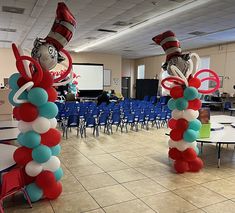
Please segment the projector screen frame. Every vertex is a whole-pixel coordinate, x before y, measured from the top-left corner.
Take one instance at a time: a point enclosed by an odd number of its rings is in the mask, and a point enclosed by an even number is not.
[[[79,96],[82,97],[98,97],[104,90],[104,64],[94,63],[72,63],[72,65],[81,65],[96,66],[102,66],[103,68],[103,80],[102,89],[98,90],[97,88],[97,90],[93,89],[89,90],[80,90],[79,87],[79,77],[78,80],[78,88],[80,92],[79,91]]]

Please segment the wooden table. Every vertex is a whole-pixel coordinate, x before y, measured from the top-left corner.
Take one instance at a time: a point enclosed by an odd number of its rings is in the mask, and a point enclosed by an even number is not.
[[[12,167],[16,164],[13,158],[13,155],[15,151],[17,148],[16,146],[4,144],[0,144],[0,173],[4,172],[6,171]]]

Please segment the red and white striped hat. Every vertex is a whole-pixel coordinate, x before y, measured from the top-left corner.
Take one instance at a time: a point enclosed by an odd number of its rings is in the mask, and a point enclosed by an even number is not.
[[[175,34],[171,31],[167,31],[154,37],[151,39],[163,48],[166,54],[166,61],[170,60],[172,57],[176,56],[180,56],[182,55],[181,51],[180,44],[179,40],[176,38]]]
[[[69,10],[65,3],[61,2],[59,4],[58,2],[57,10],[56,12],[57,16],[55,20],[51,30],[45,39],[47,42],[53,44],[59,52],[63,47],[65,47],[67,44],[71,39],[74,33],[76,26],[76,20],[75,18]]]

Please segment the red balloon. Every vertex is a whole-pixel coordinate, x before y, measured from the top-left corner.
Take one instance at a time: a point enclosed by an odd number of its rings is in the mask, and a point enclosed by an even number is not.
[[[29,162],[32,161],[32,149],[31,149],[24,147],[20,147],[16,149],[13,155],[13,158],[15,162],[19,165],[25,165]]]
[[[189,171],[192,172],[196,172],[200,171],[203,167],[203,161],[198,157],[196,158],[192,161],[189,162]]]
[[[197,154],[193,148],[188,148],[182,152],[182,156],[185,161],[192,161],[196,159],[197,158]]]
[[[21,120],[19,111],[19,107],[14,107],[13,110],[13,117],[17,120]]]
[[[181,152],[182,151],[180,151],[176,148],[170,148],[168,154],[169,157],[174,160],[178,160],[182,159]]]
[[[52,87],[48,87],[50,88],[46,89],[46,91],[48,95],[48,102],[55,102],[57,98],[57,91]]]
[[[171,130],[170,134],[170,138],[174,141],[178,141],[182,139],[183,138],[183,134],[184,130],[180,129],[174,129],[172,130]]]
[[[169,128],[173,129],[176,128],[176,123],[178,121],[172,118],[168,121],[168,124]]]
[[[51,186],[44,189],[43,190],[45,197],[52,200],[58,198],[62,191],[62,186],[61,182],[56,182],[55,184],[51,185]]]
[[[201,80],[197,78],[191,78],[192,79],[189,79],[188,83],[190,84],[188,85],[196,88],[199,88],[201,85]]]
[[[195,100],[188,101],[188,109],[199,110],[201,108],[202,104],[200,99],[193,99]]]
[[[176,99],[182,97],[183,97],[184,93],[184,91],[182,87],[183,86],[175,86],[170,90],[170,94],[172,98]]]
[[[19,108],[19,114],[21,119],[26,122],[31,122],[35,120],[38,116],[38,110],[36,106],[30,103],[23,103]]]
[[[176,122],[176,128],[178,129],[182,129],[180,130],[185,131],[188,127],[188,121],[182,118],[180,120],[179,118]]]
[[[25,78],[21,77],[20,77],[17,82],[18,86],[21,87],[28,82]]]
[[[42,134],[41,135],[41,144],[45,145],[50,147],[55,146],[60,142],[61,138],[61,134],[59,130],[52,128],[50,128],[46,133]]]
[[[181,160],[176,160],[174,163],[174,167],[177,173],[183,173],[188,171],[189,169],[189,163],[185,161]]]
[[[54,174],[52,173],[54,172],[49,171],[45,170],[47,171],[42,171],[36,178],[35,184],[36,183],[40,188],[44,189],[50,187],[55,184],[56,184],[56,179]]]
[[[54,81],[52,76],[50,72],[48,71],[44,71],[43,73],[43,77],[39,85],[37,86],[45,89],[46,89],[50,87],[52,87]]]

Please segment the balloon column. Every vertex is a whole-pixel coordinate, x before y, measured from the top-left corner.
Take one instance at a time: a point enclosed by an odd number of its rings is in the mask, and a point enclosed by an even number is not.
[[[61,133],[56,129],[57,123],[56,116],[58,112],[58,108],[54,102],[57,98],[57,93],[53,86],[63,85],[69,82],[60,82],[71,73],[72,61],[70,55],[63,48],[71,38],[75,28],[76,21],[64,3],[58,3],[57,12],[57,16],[51,31],[45,39],[36,39],[35,45],[31,57],[23,55],[21,49],[13,43],[12,47],[16,60],[16,66],[19,73],[15,73],[10,77],[9,82],[10,88],[12,89],[9,95],[9,101],[14,106],[13,115],[19,122],[18,127],[21,133],[18,136],[17,140],[20,146],[15,152],[13,157],[18,166],[22,166],[27,184],[26,189],[32,202],[34,202],[42,198],[55,199],[62,193],[62,186],[60,180],[63,175],[63,171],[60,166],[60,159],[56,156],[60,155],[61,147],[59,143],[61,139]],[[62,57],[67,57],[68,63],[67,69],[62,76],[54,79],[49,70],[53,68],[60,62]]]
[[[214,71],[207,69],[201,70],[193,74],[194,65],[191,57],[195,57],[196,64],[195,69],[198,70],[200,59],[198,55],[194,53],[182,55],[181,51],[180,44],[172,31],[168,31],[153,38],[153,39],[157,44],[162,46],[167,55],[166,61],[163,67],[171,76],[167,77],[161,81],[161,84],[164,89],[168,90],[172,98],[169,100],[167,105],[172,112],[172,118],[169,120],[168,125],[170,129],[169,150],[168,154],[171,159],[174,160],[174,167],[177,173],[192,172],[198,172],[203,166],[203,162],[198,156],[199,151],[197,145],[196,139],[198,138],[201,126],[201,122],[197,118],[199,114],[198,110],[201,108],[201,103],[200,98],[201,94],[208,94],[216,91],[219,87],[219,77]],[[201,90],[200,87],[203,81],[214,81],[216,84],[215,88],[208,90]],[[197,77],[203,73],[209,73],[211,77],[200,79]]]

